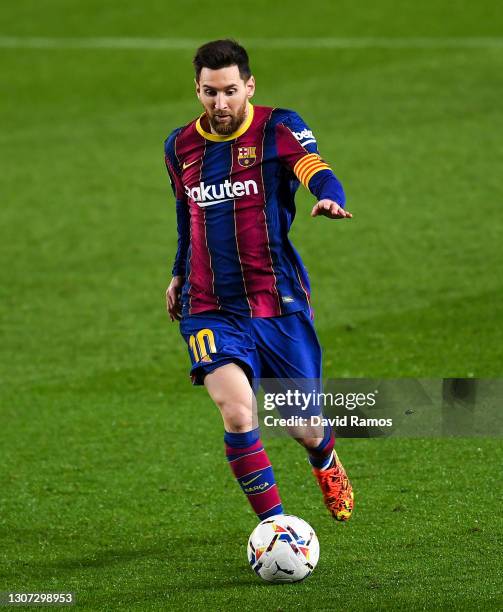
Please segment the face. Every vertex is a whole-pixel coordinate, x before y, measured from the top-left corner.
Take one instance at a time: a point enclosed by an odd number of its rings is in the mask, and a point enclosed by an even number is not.
[[[212,131],[220,135],[227,135],[236,131],[246,118],[247,102],[253,95],[255,90],[255,83],[253,75],[246,83],[241,77],[237,65],[214,70],[204,67],[200,72],[199,84],[196,80],[196,93],[206,112]]]

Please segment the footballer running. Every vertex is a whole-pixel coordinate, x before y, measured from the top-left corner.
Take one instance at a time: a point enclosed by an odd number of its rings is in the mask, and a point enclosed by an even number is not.
[[[171,321],[178,321],[192,361],[191,376],[194,384],[204,385],[223,416],[226,458],[235,477],[260,520],[283,512],[282,502],[271,465],[253,418],[254,381],[264,379],[322,379],[321,349],[313,323],[308,275],[300,257],[287,236],[295,214],[295,193],[301,183],[317,198],[310,215],[342,220],[353,216],[344,209],[344,190],[328,164],[320,156],[313,133],[299,115],[290,110],[250,104],[256,88],[245,49],[231,39],[209,42],[197,50],[194,60],[196,94],[205,111],[198,118],[172,132],[165,142],[165,160],[176,201],[178,246],[166,299]],[[348,521],[353,509],[353,490],[334,448],[334,432],[328,424],[317,435],[307,434],[296,439],[304,447],[330,514],[338,521]]]

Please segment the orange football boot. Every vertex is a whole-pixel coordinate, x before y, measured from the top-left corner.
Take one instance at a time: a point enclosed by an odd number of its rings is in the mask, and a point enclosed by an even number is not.
[[[354,503],[354,497],[353,490],[345,471],[335,451],[334,452],[335,465],[333,467],[323,470],[318,469],[313,467],[313,472],[317,479],[323,494],[324,502],[329,511],[335,520],[340,521],[348,521],[352,514]]]

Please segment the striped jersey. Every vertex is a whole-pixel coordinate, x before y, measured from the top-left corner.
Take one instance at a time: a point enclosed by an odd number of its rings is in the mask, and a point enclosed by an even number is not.
[[[178,247],[172,273],[185,278],[182,294],[182,316],[220,310],[251,317],[272,317],[309,308],[310,286],[307,272],[298,253],[288,238],[288,233],[295,215],[295,194],[301,182],[319,199],[328,198],[344,206],[345,198],[342,186],[327,163],[320,157],[315,136],[299,115],[290,110],[248,104],[247,118],[235,133],[225,136],[212,134],[205,114],[172,132],[165,142],[165,160],[176,201],[178,233]]]

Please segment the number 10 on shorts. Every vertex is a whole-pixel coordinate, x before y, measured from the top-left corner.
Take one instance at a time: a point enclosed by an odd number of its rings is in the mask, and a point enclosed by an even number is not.
[[[201,330],[195,335],[191,335],[189,339],[189,347],[193,354],[194,360],[195,362],[206,361],[212,361],[208,353],[215,353],[217,352],[213,333],[211,329],[206,328]]]

